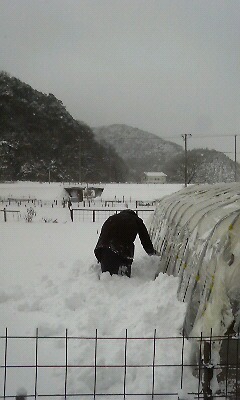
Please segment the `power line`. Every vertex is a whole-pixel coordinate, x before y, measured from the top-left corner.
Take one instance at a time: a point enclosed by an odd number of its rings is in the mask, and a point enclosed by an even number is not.
[[[239,137],[240,135],[240,134],[220,134],[208,135],[204,135],[190,134],[192,138],[192,139],[199,138],[207,138],[209,139],[219,137],[226,137],[224,138],[233,137]],[[151,140],[168,139],[177,139],[182,140],[185,134],[181,134],[170,136],[160,136],[151,133],[151,135],[153,135],[156,137],[147,138],[147,140]],[[142,134],[138,135],[129,137],[125,136],[124,139],[125,140],[132,140],[139,139],[140,136],[144,137],[143,136]]]
[[[210,138],[208,139],[219,137],[231,137],[240,136],[240,134],[221,134],[205,135],[191,134],[192,138]],[[159,138],[177,138],[182,139],[180,138],[184,135],[182,134],[178,134],[180,135],[168,136],[159,136]],[[151,138],[154,139],[156,138]]]

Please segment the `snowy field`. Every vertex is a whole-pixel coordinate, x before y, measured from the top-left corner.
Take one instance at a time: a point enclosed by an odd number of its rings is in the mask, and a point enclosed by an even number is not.
[[[67,208],[54,208],[54,213],[59,213],[58,223],[41,223],[37,219],[31,223],[9,222],[0,224],[1,234],[0,250],[1,258],[0,281],[0,355],[1,365],[4,365],[6,327],[9,336],[35,336],[38,329],[38,364],[42,366],[38,371],[37,388],[35,381],[35,339],[8,339],[7,348],[7,365],[29,365],[33,368],[7,368],[7,374],[4,374],[4,368],[0,368],[0,395],[2,397],[5,385],[5,396],[13,396],[22,386],[29,395],[34,395],[34,391],[50,400],[52,395],[59,394],[58,398],[64,398],[64,388],[69,396],[77,393],[84,394],[83,399],[94,398],[86,395],[94,392],[94,368],[90,367],[94,362],[94,340],[70,340],[68,346],[68,363],[67,382],[65,382],[64,368],[43,368],[44,365],[64,365],[66,356],[65,339],[53,339],[53,337],[65,337],[67,328],[67,337],[95,337],[97,332],[98,337],[113,339],[99,340],[97,352],[97,365],[124,365],[124,340],[118,340],[113,338],[125,337],[127,328],[127,337],[153,338],[155,329],[157,337],[180,337],[173,340],[157,340],[155,364],[181,364],[181,352],[182,340],[180,334],[185,312],[185,304],[178,302],[176,298],[178,279],[161,274],[154,280],[160,261],[157,256],[149,257],[142,248],[138,239],[135,243],[136,247],[131,279],[125,277],[111,276],[107,273],[100,274],[93,252],[103,222],[71,223]],[[156,367],[154,393],[179,393],[171,396],[155,396],[156,399],[192,399],[193,395],[187,396],[187,392],[196,391],[198,383],[186,366],[184,373],[183,388],[180,387],[181,375],[181,367]],[[128,367],[126,375],[126,399],[150,399],[152,391],[152,367],[134,368]],[[123,393],[124,368],[97,368],[96,393]],[[127,365],[152,365],[153,340],[128,340]],[[185,342],[185,356],[187,360],[190,344]],[[112,399],[124,397],[112,395],[107,397]],[[97,399],[107,398],[98,394]],[[86,367],[73,368],[80,364]],[[36,209],[36,214],[44,211]]]

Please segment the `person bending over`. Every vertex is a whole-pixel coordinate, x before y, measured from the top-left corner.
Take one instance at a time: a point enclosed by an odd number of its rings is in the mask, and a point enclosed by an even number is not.
[[[125,275],[129,277],[131,276],[131,267],[134,256],[134,240],[138,234],[142,245],[148,255],[153,255],[157,253],[154,249],[146,227],[143,222],[133,210],[128,209],[122,211],[119,213],[109,217],[102,226],[101,232],[97,243],[94,252],[97,259],[100,263],[102,272],[108,272],[111,274]]]

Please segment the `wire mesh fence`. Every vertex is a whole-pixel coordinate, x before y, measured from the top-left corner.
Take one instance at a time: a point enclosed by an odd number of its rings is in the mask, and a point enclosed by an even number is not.
[[[239,336],[186,338],[182,336],[174,337],[161,337],[154,331],[152,337],[130,337],[127,329],[121,337],[107,337],[99,335],[97,329],[94,336],[71,336],[66,329],[64,336],[42,336],[37,328],[34,336],[17,336],[9,335],[7,328],[5,334],[0,337],[0,376],[1,384],[0,399],[16,398],[16,385],[20,382],[26,389],[25,398],[86,399],[164,399],[168,400],[203,399],[214,399],[218,398],[236,400],[240,398],[239,378]],[[189,343],[193,340],[197,345],[197,356],[195,362],[189,362]],[[214,344],[220,340],[223,344],[220,356],[216,362],[213,356]],[[74,358],[75,348],[79,348],[88,346],[88,352],[86,357]],[[218,376],[218,390],[211,390],[216,384],[212,378]],[[113,359],[111,349],[117,349],[118,359]],[[168,355],[167,362],[164,353]]]
[[[71,211],[73,211],[73,221],[76,222],[102,222],[106,220],[109,216],[116,214],[124,210],[122,209],[90,209],[92,210],[85,209],[75,208]],[[145,219],[147,219],[151,214],[154,210],[154,208],[150,207],[152,208],[140,209],[136,209],[134,210],[140,218]]]
[[[20,211],[18,210],[8,210],[5,208],[0,210],[0,222],[14,221],[15,222],[20,220]]]
[[[37,214],[45,212],[46,214],[56,218],[61,211],[61,213],[65,210],[69,213],[70,219],[76,222],[102,222],[110,216],[121,211],[127,207],[135,210],[140,217],[144,219],[150,215],[149,213],[154,211],[155,203],[154,201],[146,202],[140,201],[126,202],[122,203],[117,201],[84,201],[81,203],[74,203],[69,210],[66,204],[57,200],[51,201],[32,200],[22,201],[17,201],[10,198],[8,202],[0,201],[1,208],[0,211],[0,222],[17,222],[28,221],[26,217],[30,210],[33,210]]]

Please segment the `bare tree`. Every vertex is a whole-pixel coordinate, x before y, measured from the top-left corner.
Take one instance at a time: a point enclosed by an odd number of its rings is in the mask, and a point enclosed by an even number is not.
[[[185,179],[186,158],[184,153],[181,153],[176,156],[170,160],[166,166],[165,171],[168,177],[168,182],[183,183]],[[198,172],[204,161],[203,155],[196,150],[192,150],[187,152],[187,184],[193,183],[195,181]]]

